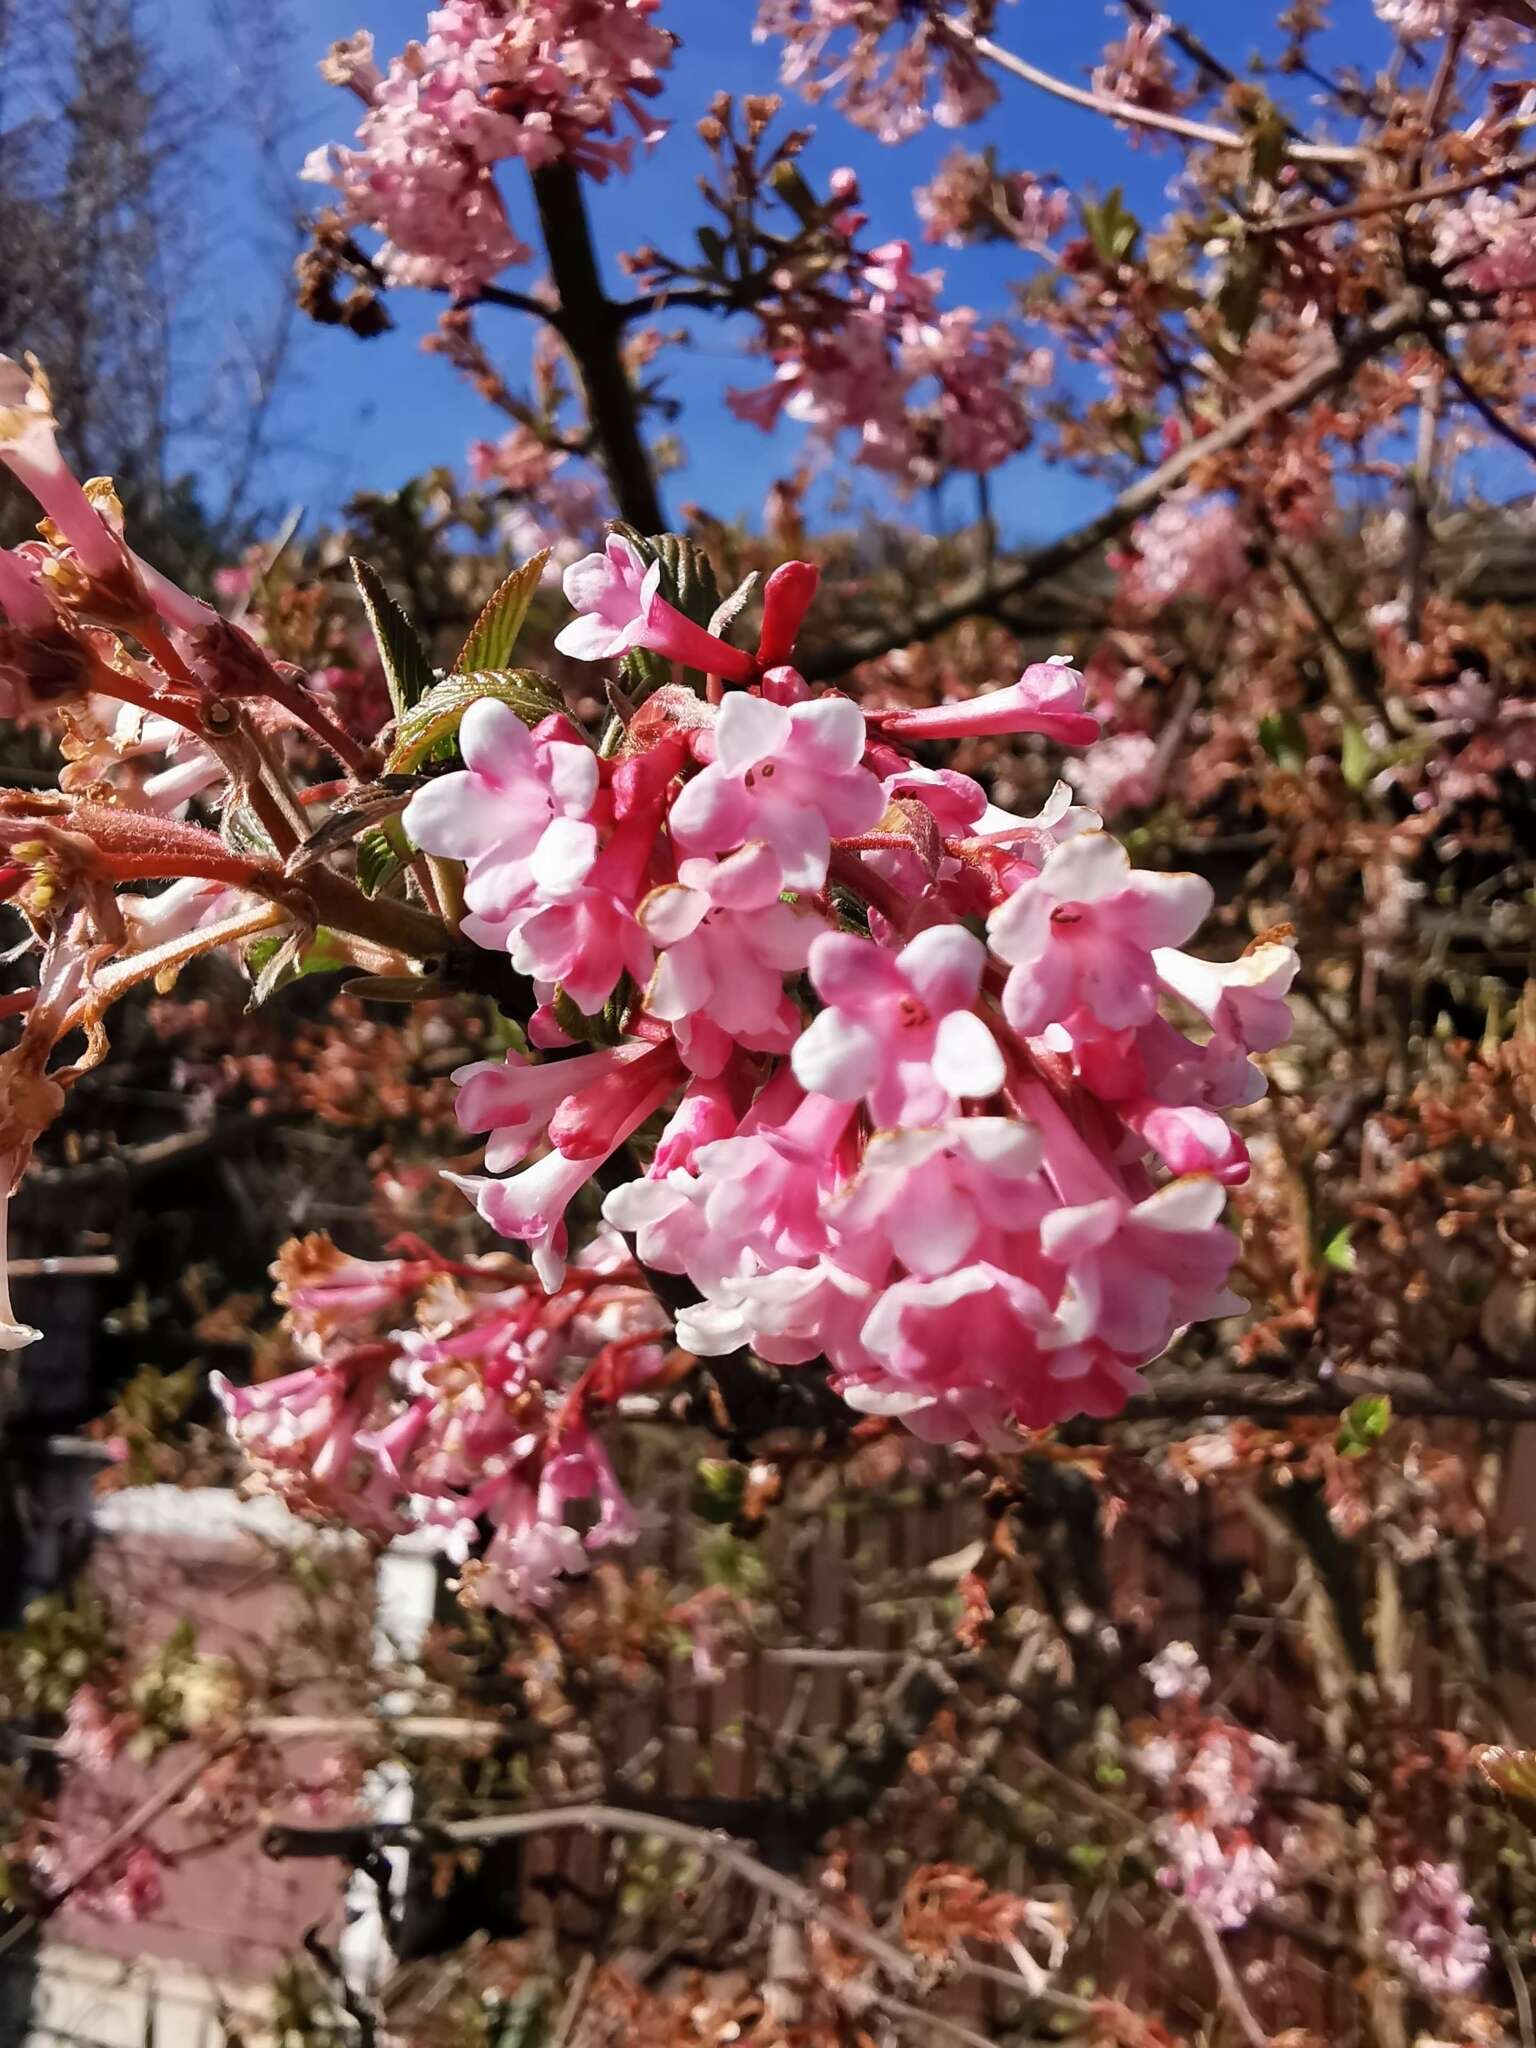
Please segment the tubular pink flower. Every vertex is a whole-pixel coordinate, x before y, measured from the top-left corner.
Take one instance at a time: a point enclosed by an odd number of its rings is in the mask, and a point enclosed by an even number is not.
[[[565,1100],[608,1075],[615,1067],[635,1058],[635,1048],[610,1048],[568,1058],[531,1062],[510,1049],[502,1061],[475,1062],[455,1069],[451,1077],[456,1087],[455,1114],[461,1130],[492,1133],[484,1161],[490,1173],[503,1173],[520,1164],[545,1135],[556,1111]]]
[[[1215,900],[1209,884],[1195,875],[1132,871],[1125,849],[1107,834],[1088,832],[1053,848],[1036,879],[1024,882],[990,916],[988,930],[994,952],[1013,967],[1004,993],[1004,1011],[1016,1031],[1029,1036],[1082,1007],[1109,1029],[1145,1022],[1152,1016],[1157,996],[1153,949],[1180,944],[1197,928]]]
[[[987,954],[981,942],[959,925],[935,926],[913,938],[898,955],[853,934],[824,932],[810,949],[810,977],[825,1006],[795,1045],[791,1065],[803,1087],[846,1101],[865,1100],[878,1127],[930,1123],[947,1115],[959,1099],[982,1099],[999,1091],[1006,1075],[1002,1056],[987,1025],[973,1011]]]
[[[123,565],[122,547],[64,461],[57,446],[57,430],[46,387],[14,360],[0,355],[0,461],[36,500],[73,550],[86,574],[98,578]]]
[[[964,700],[925,708],[871,713],[871,720],[883,733],[909,739],[957,738],[1037,732],[1068,746],[1088,746],[1100,737],[1100,720],[1084,710],[1084,681],[1079,671],[1058,662],[1032,663],[1014,685]]]
[[[480,922],[470,935],[504,945],[505,933],[493,936],[495,926],[542,901],[561,899],[580,887],[598,853],[598,830],[591,815],[598,792],[599,766],[590,748],[531,731],[508,705],[487,697],[469,706],[458,734],[464,769],[435,779],[413,795],[401,818],[407,833],[422,850],[467,862],[466,903]]]
[[[672,807],[668,825],[675,844],[685,853],[724,854],[763,840],[779,859],[782,888],[815,890],[825,881],[832,839],[871,830],[885,810],[884,796],[877,779],[861,766],[865,740],[864,716],[849,699],[833,696],[787,707],[739,692],[722,704],[714,731],[715,760],[681,790]]]
[[[9,550],[0,550],[0,609],[13,626],[28,634],[50,631],[56,623],[54,612],[26,557]]]
[[[1256,945],[1230,963],[1210,962],[1172,948],[1155,948],[1153,958],[1159,983],[1201,1015],[1223,1041],[1247,1052],[1265,1053],[1284,1043],[1291,1033],[1291,1016],[1286,996],[1299,967],[1299,956],[1292,945],[1270,942]]]
[[[621,1075],[628,1091],[603,1100],[613,1117],[599,1143],[582,1129],[580,1156],[570,1157],[557,1148],[507,1180],[447,1173],[443,1175],[472,1201],[483,1219],[502,1236],[525,1243],[543,1287],[552,1294],[561,1284],[566,1270],[567,1234],[563,1215],[569,1202],[603,1164],[670,1096],[681,1074],[671,1047],[654,1048],[661,1058],[642,1057],[603,1079]]]
[[[866,1148],[857,1179],[827,1207],[842,1243],[881,1244],[912,1273],[926,1278],[965,1264],[986,1232],[1018,1233],[1034,1228],[1051,1203],[1040,1174],[1041,1144],[1033,1126],[1010,1117],[972,1116],[952,1118],[934,1128],[878,1132]]]
[[[750,681],[755,669],[752,657],[700,628],[658,594],[662,570],[659,560],[646,566],[635,547],[621,535],[610,534],[603,552],[587,555],[566,569],[563,580],[564,593],[579,615],[557,634],[555,647],[572,658],[587,661],[607,660],[642,647],[689,667],[739,683]]]
[[[820,570],[813,564],[801,561],[788,561],[775,569],[764,584],[762,617],[757,655],[758,668],[766,672],[789,662],[799,631],[819,584]]]

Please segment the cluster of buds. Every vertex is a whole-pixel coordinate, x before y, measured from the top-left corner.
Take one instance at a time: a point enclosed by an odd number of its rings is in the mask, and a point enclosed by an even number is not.
[[[256,1484],[274,1491],[296,1510],[339,1519],[380,1539],[426,1529],[462,1564],[462,1591],[474,1603],[506,1607],[542,1603],[562,1575],[579,1575],[589,1550],[630,1541],[639,1527],[589,1418],[589,1407],[608,1407],[661,1372],[667,1340],[664,1317],[615,1239],[600,1236],[552,1294],[506,1256],[456,1264],[411,1241],[380,1262],[347,1257],[321,1236],[285,1245],[274,1268],[288,1336],[303,1365],[246,1388],[215,1376],[215,1388]],[[596,1507],[583,1536],[568,1521],[568,1509],[579,1501]]]
[[[1212,904],[1202,878],[1140,870],[1063,785],[1035,818],[1000,811],[973,778],[928,765],[912,750],[938,739],[1028,732],[1083,746],[1098,733],[1075,670],[1035,664],[1011,687],[926,710],[866,711],[839,693],[812,694],[790,659],[817,572],[792,561],[767,580],[757,649],[737,648],[667,598],[660,555],[621,533],[564,579],[578,614],[556,643],[583,660],[658,654],[701,678],[701,691],[664,682],[597,748],[562,714],[529,728],[505,704],[475,703],[460,727],[462,768],[432,780],[407,806],[406,831],[425,852],[465,863],[463,934],[535,982],[532,1048],[460,1070],[457,1114],[466,1131],[486,1134],[485,1172],[457,1180],[497,1232],[526,1244],[547,1287],[563,1282],[567,1204],[606,1167],[605,1217],[632,1239],[642,1266],[684,1277],[698,1298],[679,1318],[679,1342],[706,1356],[748,1347],[786,1367],[825,1357],[850,1403],[942,1440],[1118,1408],[1179,1328],[1241,1309],[1226,1285],[1237,1247],[1222,1223],[1227,1188],[1247,1175],[1247,1152],[1223,1113],[1264,1091],[1252,1058],[1285,1038],[1294,952],[1273,939],[1222,965],[1182,951]],[[1202,1031],[1191,1038],[1162,1013],[1167,997]]]

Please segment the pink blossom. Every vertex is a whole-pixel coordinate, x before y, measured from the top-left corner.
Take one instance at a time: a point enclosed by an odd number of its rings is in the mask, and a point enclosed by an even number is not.
[[[499,1174],[518,1166],[541,1141],[560,1106],[642,1054],[644,1048],[633,1046],[598,1051],[569,1058],[532,1062],[510,1049],[501,1061],[476,1062],[456,1069],[451,1076],[456,1086],[455,1115],[464,1131],[491,1133],[485,1161],[488,1172]]]
[[[1474,1904],[1455,1863],[1422,1860],[1395,1872],[1392,1880],[1399,1899],[1398,1911],[1386,1937],[1386,1951],[1399,1970],[1425,1997],[1444,1998],[1474,1993],[1489,1962],[1489,1938],[1473,1917]]]
[[[681,1073],[674,1048],[666,1044],[608,1071],[597,1085],[604,1088],[602,1130],[591,1142],[572,1143],[569,1153],[557,1147],[535,1163],[506,1179],[444,1174],[472,1200],[483,1219],[502,1236],[524,1242],[545,1289],[554,1292],[564,1277],[568,1244],[564,1215],[569,1202],[603,1164],[673,1093]]]
[[[436,778],[413,795],[402,816],[407,834],[425,851],[467,861],[466,901],[479,922],[469,932],[490,941],[493,927],[544,901],[561,899],[580,887],[598,854],[598,830],[591,815],[598,788],[598,763],[590,748],[544,734],[534,735],[506,703],[487,697],[472,704],[460,724],[459,745],[465,769]]]
[[[860,765],[866,740],[863,714],[848,699],[832,696],[785,708],[745,693],[732,693],[721,707],[714,734],[715,760],[684,787],[672,807],[669,823],[673,840],[682,852],[723,855],[756,840],[767,844],[779,860],[783,888],[815,890],[825,881],[832,839],[871,830],[885,810],[879,781]]]
[[[734,1042],[764,1050],[787,1051],[795,1039],[800,1017],[784,990],[784,976],[804,967],[820,922],[780,900],[781,872],[778,857],[761,841],[749,844],[720,862],[695,857],[680,863],[677,883],[656,890],[640,905],[639,922],[661,952],[646,1002],[651,1015],[681,1025],[700,1015]]]
[[[444,0],[429,17],[429,33],[381,71],[365,36],[334,46],[320,69],[329,82],[344,85],[366,103],[355,149],[316,150],[304,166],[306,178],[335,185],[349,225],[375,228],[386,238],[378,259],[388,281],[471,293],[529,254],[507,219],[493,173],[498,162],[517,158],[532,167],[564,159],[597,179],[628,167],[631,143],[615,138],[616,117],[623,112],[649,143],[663,131],[641,105],[659,91],[659,74],[670,63],[674,39],[652,22],[661,0],[530,0],[512,13],[489,0]]]
[[[865,1100],[878,1127],[930,1123],[947,1115],[958,1100],[990,1097],[1002,1086],[1006,1069],[994,1037],[974,1010],[987,952],[980,941],[960,926],[935,926],[912,939],[898,955],[855,935],[825,931],[810,948],[810,979],[825,1006],[794,1046],[792,1066],[803,1087],[847,1101]]]
[[[872,714],[872,720],[883,733],[909,740],[970,737],[1035,732],[1071,746],[1087,746],[1099,738],[1099,720],[1084,710],[1084,682],[1078,670],[1055,661],[1031,664],[1014,685],[959,701],[924,708]]]
[[[1121,596],[1135,610],[1154,614],[1179,599],[1223,604],[1240,591],[1249,575],[1246,532],[1236,512],[1226,501],[1171,497],[1131,531],[1131,553],[1113,560],[1122,573]]]
[[[1016,1233],[1036,1225],[1051,1204],[1040,1175],[1041,1145],[1034,1127],[1017,1119],[982,1115],[951,1118],[930,1128],[878,1132],[868,1144],[856,1178],[828,1207],[843,1245],[883,1245],[889,1255],[921,1278],[942,1274],[965,1263],[989,1231]]]
[[[621,535],[611,534],[602,553],[585,556],[565,570],[562,588],[579,615],[556,635],[556,645],[564,654],[585,661],[607,660],[641,646],[692,668],[743,683],[754,673],[752,657],[699,628],[659,595],[662,566],[658,560],[647,566],[634,546]]]
[[[1153,956],[1159,983],[1200,1015],[1222,1042],[1246,1052],[1268,1052],[1284,1042],[1290,1033],[1291,1019],[1286,997],[1300,965],[1294,946],[1270,941],[1254,946],[1230,963],[1209,962],[1171,948],[1156,948]]]
[[[1157,1699],[1165,1701],[1203,1696],[1210,1683],[1210,1675],[1191,1642],[1176,1641],[1167,1644],[1141,1668]]]
[[[1107,821],[1127,808],[1146,808],[1159,800],[1167,771],[1157,743],[1149,734],[1126,732],[1103,737],[1082,759],[1069,762],[1063,770],[1076,793]]]
[[[1030,1035],[1081,1007],[1110,1030],[1150,1019],[1157,999],[1153,949],[1183,943],[1212,907],[1211,886],[1195,875],[1133,871],[1123,847],[1106,834],[1088,832],[1053,848],[1036,878],[1023,883],[988,919],[992,949],[1013,967],[1004,994],[1005,1015],[1016,1030]]]
[[[1181,1894],[1219,1929],[1230,1932],[1242,1928],[1259,1908],[1273,1900],[1279,1891],[1280,1870],[1273,1856],[1241,1831],[1224,1835],[1194,1820],[1171,1818],[1159,1822],[1154,1836],[1170,1862],[1159,1872],[1160,1882]]]

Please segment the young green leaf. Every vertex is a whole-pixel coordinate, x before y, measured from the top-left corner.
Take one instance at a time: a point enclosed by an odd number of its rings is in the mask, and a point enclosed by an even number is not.
[[[394,709],[399,718],[432,688],[436,676],[413,626],[388,593],[376,571],[356,557],[351,559],[351,566],[379,652]]]
[[[506,704],[530,727],[567,707],[552,682],[530,669],[458,672],[435,683],[422,699],[400,717],[386,772],[394,775],[415,770],[439,748],[445,748],[455,740],[464,715],[473,703],[488,696]]]
[[[1258,738],[1264,750],[1277,765],[1289,772],[1298,773],[1305,767],[1307,752],[1305,736],[1299,717],[1293,710],[1266,715],[1259,723]]]
[[[455,674],[506,669],[551,552],[547,547],[511,574],[501,584],[480,612],[454,664]]]
[[[1341,768],[1346,785],[1357,792],[1365,788],[1376,768],[1376,756],[1364,732],[1351,723],[1345,727],[1342,735]]]
[[[1338,1271],[1351,1272],[1355,1269],[1356,1259],[1352,1244],[1353,1224],[1346,1224],[1337,1231],[1323,1247],[1322,1258],[1326,1264]]]
[[[1362,1396],[1346,1410],[1341,1420],[1336,1447],[1343,1456],[1353,1459],[1365,1457],[1385,1434],[1392,1420],[1391,1400],[1387,1395]]]

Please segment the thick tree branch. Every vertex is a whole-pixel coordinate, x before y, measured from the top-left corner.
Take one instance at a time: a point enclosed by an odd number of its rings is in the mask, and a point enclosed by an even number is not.
[[[554,319],[575,364],[600,455],[622,517],[646,535],[663,531],[665,521],[648,452],[639,428],[635,395],[621,353],[622,312],[603,290],[579,174],[568,162],[554,162],[531,174],[550,271],[559,296],[559,315]]]

